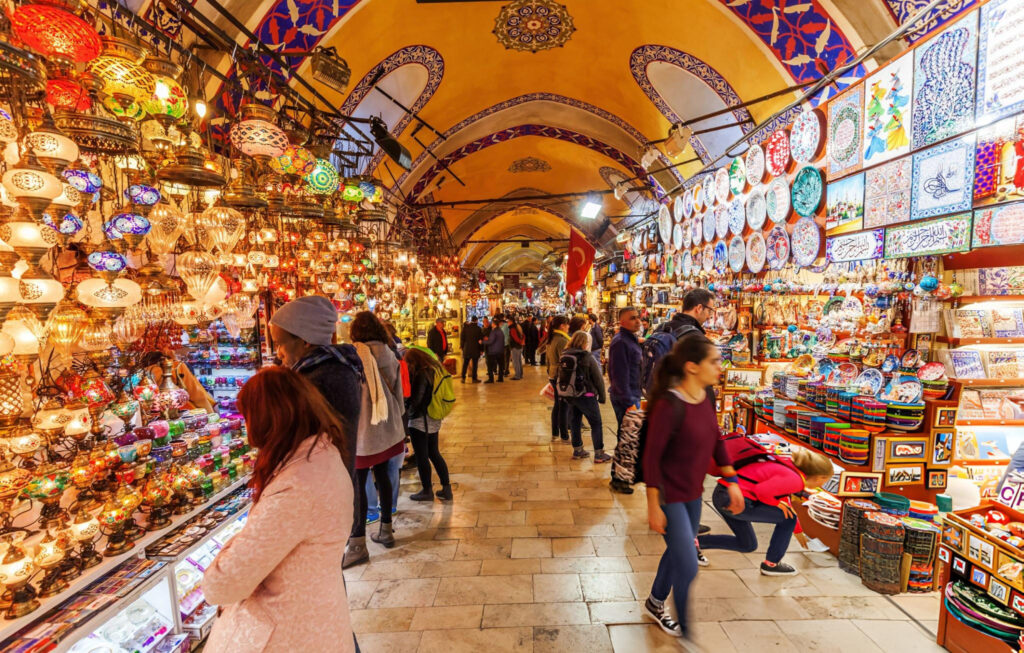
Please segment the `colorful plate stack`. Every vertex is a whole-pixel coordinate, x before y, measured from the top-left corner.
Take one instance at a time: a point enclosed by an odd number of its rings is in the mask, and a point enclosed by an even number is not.
[[[870,456],[870,447],[871,437],[869,432],[865,429],[853,428],[848,428],[841,431],[839,456],[841,461],[855,465],[866,465]]]
[[[933,522],[938,513],[938,507],[934,504],[921,501],[911,500],[909,503],[909,516],[918,519],[928,522]]]
[[[913,592],[927,592],[932,590],[934,566],[933,561],[940,531],[936,525],[928,521],[911,517],[904,517],[903,522],[905,530],[904,553],[912,555],[909,583],[909,590]]]
[[[886,402],[886,423],[889,428],[894,430],[909,431],[916,431],[921,425],[924,418],[925,405],[922,403],[912,403]]]
[[[844,422],[831,422],[826,425],[822,446],[822,450],[828,455],[835,456],[839,456],[840,452],[840,443],[843,430],[851,428],[851,424]]]
[[[775,397],[767,397],[763,399],[763,417],[769,421],[773,421],[774,411]]]
[[[823,381],[809,381],[807,385],[807,390],[806,403],[815,407],[822,409],[824,409],[824,385]],[[819,393],[820,395],[820,404],[819,401]]]
[[[810,382],[806,379],[798,379],[798,389],[797,400],[801,402],[808,403],[808,391]]]
[[[909,515],[910,500],[900,495],[886,492],[876,492],[874,496],[874,501],[878,504],[881,511],[890,514],[901,517]]]
[[[857,392],[843,391],[838,394],[838,400],[837,413],[840,418],[847,421],[852,420],[852,401],[857,396]]]
[[[863,424],[865,429],[871,432],[879,432],[885,429],[887,411],[885,404],[869,396],[863,395],[859,395],[853,399],[851,407],[851,420]]]
[[[785,396],[790,399],[795,400],[799,397],[799,387],[800,377],[792,376],[785,376],[784,392]]]
[[[1018,641],[1024,628],[1024,618],[1012,610],[997,603],[982,591],[960,580],[955,580],[947,585],[945,591],[945,605],[950,614],[962,622],[984,633],[1001,639],[1012,646],[1014,650],[1018,650]]]
[[[813,419],[816,414],[812,411],[804,409],[799,409],[795,411],[797,420],[796,429],[796,437],[802,442],[809,443],[810,439],[810,432]]]
[[[809,444],[816,449],[822,449],[825,435],[826,424],[833,422],[833,417],[826,415],[815,415],[812,419],[809,434]]]
[[[840,499],[829,493],[824,491],[817,491],[805,504],[809,515],[817,522],[822,525],[834,530],[838,530],[843,502]]]
[[[839,557],[839,567],[845,571],[855,574],[859,574],[859,561],[861,536],[864,532],[863,516],[867,513],[879,511],[879,506],[872,501],[865,499],[850,499],[844,503],[840,532]]]
[[[795,405],[791,405],[786,408],[785,413],[785,417],[784,430],[789,434],[795,436],[797,435],[797,414],[801,409]]]
[[[948,386],[948,379],[944,377],[936,380],[922,380],[922,394],[924,398],[941,399],[946,393]]]
[[[826,395],[825,410],[830,413],[838,413],[839,407],[839,394],[845,390],[841,387],[837,386],[828,386],[826,389]]]
[[[898,594],[901,589],[900,568],[904,550],[905,528],[900,518],[883,512],[869,512],[863,516],[865,531],[861,541],[860,571],[862,582],[865,586],[882,594]]]
[[[785,429],[786,425],[786,416],[788,408],[795,405],[793,401],[789,401],[784,399],[775,399],[773,407],[773,414],[772,416],[775,426]]]

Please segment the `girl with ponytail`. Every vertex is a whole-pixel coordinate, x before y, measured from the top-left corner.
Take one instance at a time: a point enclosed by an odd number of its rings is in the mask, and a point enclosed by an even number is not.
[[[648,429],[643,461],[650,527],[665,537],[667,548],[661,559],[645,610],[667,633],[679,637],[688,637],[687,604],[689,585],[697,574],[698,554],[695,539],[699,525],[704,478],[712,457],[721,470],[730,501],[728,508],[737,513],[744,509],[744,499],[731,461],[720,437],[713,396],[707,388],[718,382],[721,369],[721,360],[717,347],[701,334],[684,336],[658,364],[648,401]],[[680,623],[674,621],[664,605],[671,589]]]

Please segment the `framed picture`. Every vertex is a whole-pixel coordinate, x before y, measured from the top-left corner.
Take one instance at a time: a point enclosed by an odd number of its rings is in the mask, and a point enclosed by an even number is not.
[[[878,259],[882,257],[884,248],[884,229],[880,228],[874,230],[826,238],[826,258],[831,262],[842,262]]]
[[[842,471],[840,477],[838,496],[843,497],[869,497],[874,495],[880,489],[882,473]]]
[[[862,117],[863,85],[858,83],[830,101],[827,107],[827,178],[833,179],[860,169],[862,160],[861,144],[863,129]]]
[[[934,427],[951,427],[955,426],[957,411],[957,407],[940,407],[935,410],[935,414]]]
[[[978,52],[978,74],[976,106],[976,123],[982,125],[1000,117],[1014,114],[1024,109],[1024,88],[1017,83],[1020,68],[1024,63],[1024,51],[1011,36],[1024,18],[1024,6],[1015,0],[994,0],[981,7]]]
[[[1009,204],[986,207],[975,211],[972,242],[972,247],[976,248],[1003,245],[1012,245],[1024,243],[1024,203],[1018,202]]]
[[[912,125],[912,107],[911,98],[913,87],[914,58],[912,53],[900,57],[878,70],[864,80],[863,147],[863,163],[865,167],[893,159],[910,151],[910,132]]]
[[[872,228],[905,222],[910,219],[910,213],[912,177],[911,157],[905,157],[866,171],[865,176],[864,228]]]
[[[977,48],[978,18],[974,11],[945,28],[941,32],[915,48],[915,57],[912,144],[914,149],[925,147],[973,128]]]
[[[1003,604],[1008,606],[1009,600],[1009,588],[991,576],[988,591],[989,595]]]
[[[725,386],[729,389],[753,389],[759,386],[762,378],[763,370],[755,368],[730,368],[725,371]]]
[[[972,566],[970,578],[972,583],[984,589],[987,589],[988,575],[986,572],[975,565],[976,566]]]
[[[954,557],[953,562],[953,569],[959,573],[964,575],[966,572],[966,561],[962,558]]]
[[[997,549],[996,556],[996,565],[993,570],[999,577],[1014,587],[1020,590],[1024,590],[1024,565],[1018,560],[1010,556],[1001,549]]]
[[[865,175],[861,173],[828,184],[827,189],[825,233],[830,236],[861,230],[863,223],[865,187]]]
[[[973,195],[975,208],[1024,199],[1024,184],[1018,185],[1021,180],[1017,177],[1015,159],[1005,156],[1006,151],[1019,149],[1024,139],[1021,129],[1024,124],[1024,116],[1017,115],[990,124],[977,130],[976,134],[975,177]],[[993,241],[992,236],[979,231],[976,239],[979,246],[995,244],[1007,237],[1007,233],[996,233]],[[992,214],[987,218],[982,214],[982,224],[986,225],[996,218],[996,214]],[[1004,217],[1011,218],[1015,209]],[[1009,240],[1013,240],[1011,231]]]
[[[915,222],[904,225],[887,227],[885,233],[885,258],[895,258],[917,257],[931,254],[941,254],[966,251],[970,248],[971,212],[920,222]]]
[[[885,477],[887,486],[924,485],[924,470],[923,465],[896,465],[886,467]]]
[[[967,210],[972,207],[975,157],[975,138],[971,135],[943,143],[913,154],[913,176],[910,211],[910,220],[917,220]]]
[[[1011,603],[1011,608],[1019,614],[1024,615],[1024,596],[1021,595],[1014,592],[1010,595],[1012,596]]]
[[[928,450],[928,439],[921,437],[889,437],[888,444],[886,462],[895,463],[926,462]]]
[[[992,568],[995,562],[995,547],[989,542],[973,534],[969,534],[967,554],[968,558],[983,565],[988,568]]]
[[[885,468],[885,463],[887,448],[887,438],[881,437],[876,437],[874,440],[874,449],[872,459],[872,471],[879,473],[884,472]]]
[[[955,443],[955,431],[951,430],[937,430],[932,432],[932,444],[929,464],[935,466],[947,466],[951,464]]]
[[[943,562],[948,564],[951,559],[951,554],[949,549],[945,547],[939,547],[938,552],[938,556],[939,560]]]
[[[929,469],[927,473],[927,483],[926,487],[929,489],[936,489],[938,490],[945,489],[947,485],[947,478],[948,474],[947,470],[935,470]]]
[[[961,527],[948,522],[943,525],[941,539],[941,543],[958,552],[962,552],[963,547],[964,529]]]

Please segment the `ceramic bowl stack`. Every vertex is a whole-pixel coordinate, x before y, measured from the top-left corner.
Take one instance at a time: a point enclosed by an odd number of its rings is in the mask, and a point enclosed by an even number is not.
[[[826,425],[834,421],[830,416],[817,414],[813,417],[809,432],[809,445],[817,449],[822,450],[825,434]]]
[[[910,507],[910,500],[903,496],[887,492],[876,492],[873,499],[878,504],[881,511],[890,514],[901,517],[908,516]]]
[[[843,502],[840,499],[829,493],[824,491],[818,491],[810,498],[805,503],[809,514],[813,520],[824,526],[833,530],[838,530]]]
[[[857,395],[857,393],[852,391],[843,391],[838,394],[838,400],[837,413],[840,418],[847,421],[852,420],[852,401]]]
[[[843,430],[851,428],[851,424],[846,422],[831,422],[825,425],[825,431],[822,446],[822,451],[828,455],[838,457],[840,453],[840,444]]]
[[[810,437],[811,427],[813,423],[813,419],[816,414],[813,410],[802,409],[795,411],[797,420],[796,429],[796,437],[802,442],[809,443]]]
[[[841,461],[854,465],[866,465],[870,456],[871,435],[866,429],[852,428],[848,428],[841,431],[839,447],[839,456]]]
[[[925,403],[909,403],[893,402],[886,402],[886,423],[887,427],[893,430],[908,431],[916,431],[921,425],[924,419]]]
[[[775,425],[780,428],[784,429],[786,426],[786,416],[788,408],[795,405],[795,402],[783,399],[776,398],[774,402],[772,418]]]
[[[783,391],[785,396],[790,399],[795,400],[799,397],[799,384],[801,380],[800,377],[788,375],[785,378]]]
[[[872,432],[878,432],[884,430],[886,422],[886,416],[887,414],[886,405],[872,397],[863,395],[860,395],[854,398],[851,408],[851,420],[858,423],[863,424],[865,429]]]
[[[802,410],[799,406],[794,404],[794,405],[787,407],[785,412],[784,429],[788,435],[797,436],[797,421],[798,411]]]
[[[940,399],[945,396],[948,386],[948,379],[946,375],[945,365],[936,361],[923,366],[917,371],[917,375],[923,386],[923,397],[933,399]]]
[[[933,522],[938,513],[938,507],[934,504],[921,501],[911,500],[909,503],[909,516],[913,518],[920,519],[929,522]]]
[[[825,389],[826,387],[823,381],[809,381],[807,388],[807,403],[819,409],[824,410],[825,408]]]
[[[938,527],[932,522],[912,517],[904,517],[903,522],[905,530],[904,553],[912,556],[908,587],[911,592],[927,592],[932,590],[934,574],[934,556],[940,531]]]

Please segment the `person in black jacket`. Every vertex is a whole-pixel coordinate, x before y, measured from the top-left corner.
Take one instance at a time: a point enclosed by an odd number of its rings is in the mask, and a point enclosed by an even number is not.
[[[533,366],[537,366],[536,354],[539,342],[539,332],[536,323],[536,317],[531,315],[523,323],[523,327],[525,338],[524,353],[524,357],[528,365]]]
[[[418,471],[423,490],[410,496],[413,501],[432,501],[434,497],[431,475],[431,463],[437,472],[442,488],[437,494],[439,498],[450,501],[453,497],[447,465],[439,450],[439,430],[443,421],[430,417],[427,411],[433,397],[435,374],[441,370],[439,362],[421,349],[411,348],[407,351],[404,359],[408,366],[412,393],[406,403],[409,433],[415,451]]]
[[[488,376],[488,380],[483,383],[493,383],[495,371],[498,375],[498,382],[501,383],[504,379],[503,357],[505,346],[505,340],[501,325],[502,318],[496,316],[491,329],[484,342]]]
[[[472,369],[471,378],[472,383],[479,383],[478,374],[478,364],[481,353],[481,343],[484,337],[481,328],[477,323],[478,317],[474,317],[463,326],[460,336],[460,347],[462,351],[463,359],[461,378],[461,382],[465,384],[467,370],[471,365]]]
[[[445,331],[445,320],[442,318],[436,318],[435,325],[427,334],[427,347],[436,354],[439,361],[444,361],[445,357],[450,350],[447,333]]]
[[[702,324],[714,316],[716,306],[715,297],[711,292],[703,288],[695,288],[684,295],[682,310],[674,314],[670,320],[658,327],[655,331],[665,331],[675,334],[678,339],[684,326],[693,326],[702,334],[706,333]]]

